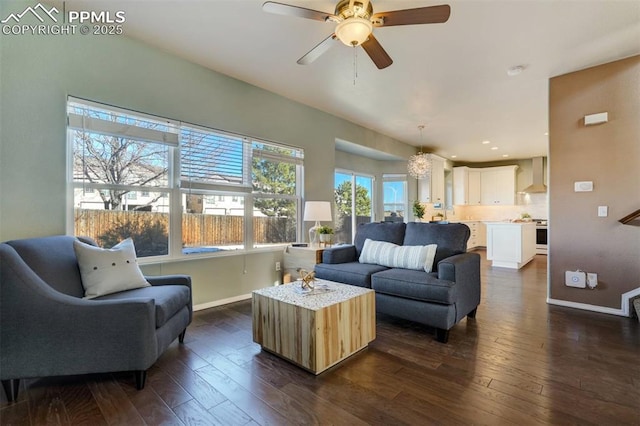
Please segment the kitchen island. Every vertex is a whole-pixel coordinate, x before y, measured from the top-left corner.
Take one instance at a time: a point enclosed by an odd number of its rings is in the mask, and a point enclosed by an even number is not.
[[[492,266],[519,269],[532,260],[536,253],[536,227],[535,222],[516,222],[505,221],[501,222],[486,222],[487,250],[487,259],[492,261]]]

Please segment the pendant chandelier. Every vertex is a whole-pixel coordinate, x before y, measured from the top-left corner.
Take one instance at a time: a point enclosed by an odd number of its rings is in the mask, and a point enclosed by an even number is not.
[[[422,146],[421,146],[420,151],[416,154],[410,157],[407,165],[408,173],[413,177],[417,179],[423,179],[429,174],[431,167],[431,158],[430,154],[422,152]],[[419,125],[418,128],[420,132],[420,141],[421,145],[422,145],[422,132],[425,126],[423,125]]]

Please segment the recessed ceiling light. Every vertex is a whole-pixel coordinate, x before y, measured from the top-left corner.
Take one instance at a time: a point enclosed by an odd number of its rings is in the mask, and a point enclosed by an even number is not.
[[[482,144],[488,144],[491,142],[489,140],[486,140],[482,141]]]
[[[525,66],[523,65],[515,65],[517,66],[513,66],[507,69],[507,75],[510,76],[516,76],[520,74],[525,70]]]
[[[451,158],[457,158],[457,155],[451,155]]]
[[[490,149],[492,150],[496,150],[499,148],[495,146]]]
[[[547,136],[550,134],[547,132],[545,132],[544,135]]]
[[[507,154],[503,154],[502,157],[505,158],[509,157],[509,155]]]

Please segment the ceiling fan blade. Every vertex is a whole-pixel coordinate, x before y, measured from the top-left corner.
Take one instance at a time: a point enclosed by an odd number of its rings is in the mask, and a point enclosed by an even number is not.
[[[333,14],[314,10],[291,5],[268,1],[263,4],[263,11],[270,13],[297,17],[321,21],[324,22],[336,17]]]
[[[371,33],[368,39],[363,43],[361,45],[366,52],[377,67],[379,69],[383,69],[391,65],[394,62],[377,40]]]
[[[424,7],[418,8],[384,12],[373,14],[372,21],[374,27],[422,24],[443,23],[449,19],[450,13],[450,5],[439,5],[437,6]]]
[[[332,34],[317,45],[297,61],[298,64],[302,65],[306,65],[311,63],[331,48],[334,44],[337,39],[336,35]]]

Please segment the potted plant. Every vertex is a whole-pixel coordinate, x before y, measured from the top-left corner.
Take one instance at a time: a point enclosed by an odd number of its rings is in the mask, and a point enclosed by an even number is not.
[[[320,241],[321,243],[330,244],[332,241],[334,231],[331,227],[325,226],[320,226],[317,231],[319,235]]]
[[[416,199],[413,203],[413,213],[415,217],[417,220],[415,221],[420,221],[424,217],[425,211],[425,209],[423,205],[417,200]]]
[[[521,219],[525,222],[530,222],[532,219],[530,214],[526,212],[523,212],[521,215]]]

